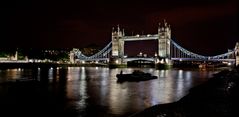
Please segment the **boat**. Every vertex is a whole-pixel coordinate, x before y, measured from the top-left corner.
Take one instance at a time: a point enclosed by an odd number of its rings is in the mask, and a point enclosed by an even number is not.
[[[118,80],[118,82],[129,81],[144,81],[153,79],[157,79],[159,77],[151,75],[150,73],[146,73],[142,71],[138,70],[134,70],[131,74],[123,74],[121,70],[121,73],[116,75],[116,76]]]

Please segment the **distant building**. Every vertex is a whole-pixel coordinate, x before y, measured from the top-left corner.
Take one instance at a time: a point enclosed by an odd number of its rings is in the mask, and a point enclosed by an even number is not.
[[[236,62],[236,66],[238,66],[239,64],[239,42],[237,42],[235,48],[235,52]]]
[[[75,55],[73,51],[70,51],[69,57],[70,59],[70,63],[75,63]]]

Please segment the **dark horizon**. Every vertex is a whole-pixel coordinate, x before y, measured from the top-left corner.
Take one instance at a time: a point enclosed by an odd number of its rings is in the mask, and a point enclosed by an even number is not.
[[[238,22],[238,0],[185,0],[179,1],[175,0],[163,1],[165,0],[129,1],[113,1],[115,2],[97,1],[95,0],[90,2],[72,1],[39,1],[17,1],[9,3],[6,3],[4,10],[4,18],[3,27],[1,27],[4,31],[1,36],[0,48],[82,48],[91,44],[95,44],[104,47],[111,41],[111,35],[112,27],[115,27],[119,24],[121,28],[124,28],[126,35],[147,34],[157,34],[158,22],[162,23],[164,19],[171,25],[172,33],[172,39],[185,48],[193,52],[204,55],[214,55],[224,53],[229,49],[233,49],[239,37]],[[132,47],[127,47],[129,52],[127,53],[134,53],[136,48],[142,47],[142,41],[137,44],[127,44]],[[147,48],[152,46],[151,42],[144,42],[148,43]],[[154,47],[148,51],[153,51]]]

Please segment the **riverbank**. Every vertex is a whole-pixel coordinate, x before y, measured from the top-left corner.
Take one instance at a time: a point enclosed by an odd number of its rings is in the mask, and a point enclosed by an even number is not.
[[[190,89],[189,94],[188,94],[178,101],[173,103],[156,105],[152,107],[148,108],[141,112],[135,114],[130,117],[187,117],[234,117],[239,116],[238,112],[239,112],[238,106],[239,98],[238,94],[239,88],[239,67],[236,68],[231,70],[224,70],[216,74],[210,79],[205,83]]]

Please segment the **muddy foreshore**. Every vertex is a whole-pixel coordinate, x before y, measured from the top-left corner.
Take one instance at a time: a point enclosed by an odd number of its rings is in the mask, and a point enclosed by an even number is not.
[[[216,74],[210,79],[207,82],[195,87],[190,89],[189,94],[188,94],[178,101],[176,102],[165,104],[156,105],[152,107],[148,108],[141,112],[135,114],[130,117],[238,117],[239,115],[239,110],[238,106],[239,98],[239,67],[238,67],[231,70],[224,70]]]

